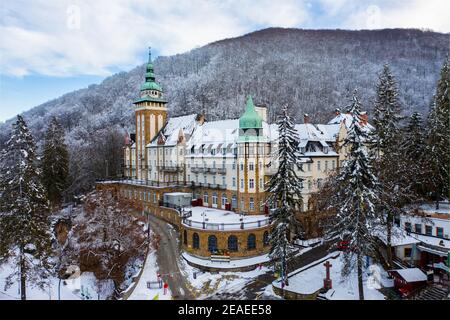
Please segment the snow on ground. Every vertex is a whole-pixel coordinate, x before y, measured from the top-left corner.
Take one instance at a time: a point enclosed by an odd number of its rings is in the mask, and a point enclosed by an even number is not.
[[[164,294],[164,289],[159,287],[156,283],[158,279],[157,277],[158,269],[157,262],[156,251],[152,250],[148,255],[146,260],[142,274],[135,288],[128,299],[129,300],[170,300],[172,297],[170,290],[168,288],[166,294]],[[147,288],[147,282],[153,282],[152,289]]]
[[[193,256],[183,251],[182,257],[192,263],[206,267],[211,267],[225,269],[223,270],[241,267],[246,267],[250,266],[257,265],[268,262],[270,260],[267,254],[250,258],[240,259],[234,259],[229,262],[213,262],[209,259],[206,259]]]
[[[179,261],[180,265],[180,269],[184,276],[190,284],[190,286],[195,294],[197,299],[202,299],[207,297],[216,293],[234,293],[238,292],[250,282],[256,278],[256,277],[269,271],[269,268],[263,266],[254,270],[246,272],[226,272],[214,273],[201,271],[191,266],[182,258]],[[196,273],[196,277],[194,279],[194,272]]]
[[[323,265],[327,260],[332,264],[330,271],[330,276],[333,288],[326,293],[327,300],[359,300],[357,278],[356,272],[351,274],[347,279],[343,279],[341,275],[342,259],[341,255],[334,259],[337,253],[331,253],[325,257],[302,268],[291,273],[289,279],[289,285],[285,289],[302,294],[312,294],[323,288],[323,281],[326,275],[326,271]],[[381,286],[388,287],[393,286],[392,280],[389,280],[386,272],[379,265],[373,265],[368,268],[374,274],[368,278],[367,272],[364,276],[364,287],[365,299],[370,300],[385,300],[384,295],[378,290]],[[272,283],[277,287],[280,287],[280,282],[277,280]],[[310,267],[319,261],[321,262],[316,266]],[[305,271],[298,272],[300,269]]]
[[[82,276],[72,279],[61,281],[61,300],[92,300],[103,299],[110,293],[106,292],[101,292],[99,295],[94,274],[90,272],[85,272],[80,275]],[[26,292],[27,300],[58,300],[58,285],[59,279],[55,277],[49,277],[49,284],[43,290],[28,283]],[[9,289],[5,291],[5,285],[6,277],[10,274],[13,267],[7,263],[0,266],[0,300],[15,300],[20,299],[19,286],[19,281],[15,281]]]

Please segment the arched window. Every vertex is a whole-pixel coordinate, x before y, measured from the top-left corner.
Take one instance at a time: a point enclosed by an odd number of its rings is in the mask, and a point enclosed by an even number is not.
[[[186,246],[188,242],[187,236],[187,232],[188,231],[184,230],[183,235],[183,242],[185,246]]]
[[[212,253],[216,252],[217,250],[217,237],[213,235],[210,235],[208,238],[208,250]]]
[[[208,199],[209,197],[207,192],[205,192],[203,197],[203,201],[205,205],[209,205],[208,204],[209,199]]]
[[[196,233],[194,233],[193,236],[193,248],[195,249],[199,249],[199,235]]]
[[[225,208],[225,204],[226,204],[228,200],[227,201],[227,196],[224,192],[222,195],[222,197],[221,204],[223,208]]]
[[[268,231],[265,231],[263,235],[263,244],[264,246],[268,246],[270,244],[269,235]]]
[[[212,205],[215,205],[216,206],[218,202],[218,196],[216,192],[214,192],[212,196]]]
[[[252,250],[256,249],[256,238],[254,234],[250,234],[248,237],[247,242],[247,248],[248,250]]]
[[[238,240],[236,236],[232,235],[228,237],[228,250],[231,251],[238,251]]]
[[[232,208],[237,208],[237,199],[236,195],[233,195],[232,198]]]

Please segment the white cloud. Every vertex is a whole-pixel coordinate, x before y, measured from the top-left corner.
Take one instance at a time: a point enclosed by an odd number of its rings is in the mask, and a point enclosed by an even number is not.
[[[384,0],[369,1],[327,0],[312,1],[302,0],[191,0],[187,1],[167,0],[15,0],[2,3],[0,26],[0,73],[18,76],[33,74],[56,76],[105,75],[119,69],[128,69],[142,62],[144,49],[150,45],[163,55],[180,53],[216,40],[242,35],[255,29],[272,26],[289,27],[313,26],[321,19],[337,20],[336,27],[361,28],[394,27],[415,27],[432,28],[439,31],[450,32],[450,19],[447,19],[446,0],[411,1],[407,6],[403,0],[388,1]],[[370,3],[378,4],[380,9],[367,9]],[[314,11],[321,5],[321,12]]]
[[[382,3],[378,5],[377,2],[367,2],[367,5],[362,6],[355,12],[343,23],[344,27],[355,29],[397,28],[413,28],[430,29],[440,32],[450,32],[449,5],[448,0],[411,0],[409,1],[397,0],[392,1],[387,4]]]
[[[112,69],[125,69],[142,62],[142,51],[150,44],[164,55],[168,55],[183,52],[219,39],[241,35],[254,29],[256,25],[294,27],[306,19],[306,12],[296,0],[288,0],[280,2],[264,0],[257,3],[249,0],[242,1],[194,0],[188,1],[162,0],[114,0],[89,0],[59,1],[40,0],[32,2],[12,1],[4,4],[0,26],[1,41],[0,46],[1,63],[0,72],[9,75],[21,76],[33,73],[52,76],[81,75],[105,75],[110,73]]]

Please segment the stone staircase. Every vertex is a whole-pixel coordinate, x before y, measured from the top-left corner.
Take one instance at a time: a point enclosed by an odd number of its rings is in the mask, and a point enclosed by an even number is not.
[[[448,293],[446,289],[432,285],[419,292],[413,299],[416,300],[443,300],[447,298]]]

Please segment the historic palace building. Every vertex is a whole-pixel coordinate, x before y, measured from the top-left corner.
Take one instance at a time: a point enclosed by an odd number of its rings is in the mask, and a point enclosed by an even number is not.
[[[265,187],[270,178],[277,170],[276,162],[278,130],[276,124],[267,122],[267,107],[256,106],[249,95],[240,118],[208,122],[202,114],[193,114],[176,117],[168,117],[167,105],[162,88],[156,83],[151,56],[146,68],[145,81],[140,90],[140,96],[134,103],[136,131],[124,149],[124,180],[103,182],[101,186],[114,187],[121,196],[131,198],[141,202],[147,214],[155,215],[179,227],[185,252],[197,257],[210,258],[211,254],[228,256],[232,258],[258,256],[268,252],[268,237],[270,230],[269,209],[265,203],[267,198]],[[303,123],[295,125],[299,135],[300,149],[298,175],[304,178],[302,197],[304,201],[302,210],[308,210],[309,195],[319,188],[324,179],[344,162],[346,151],[341,145],[350,122],[349,115],[337,112],[336,117],[327,124],[311,124],[306,114]]]

